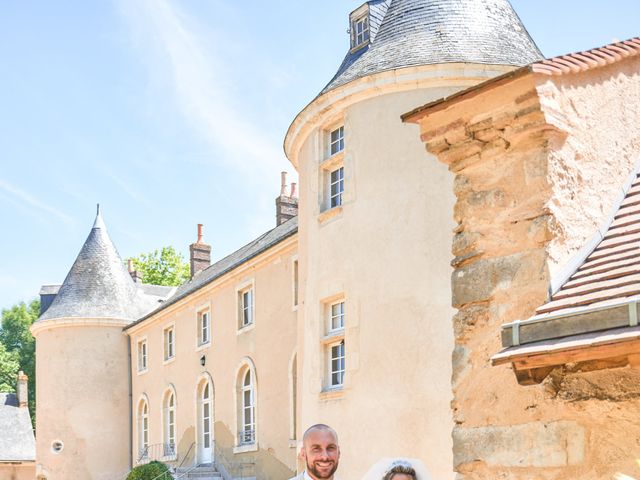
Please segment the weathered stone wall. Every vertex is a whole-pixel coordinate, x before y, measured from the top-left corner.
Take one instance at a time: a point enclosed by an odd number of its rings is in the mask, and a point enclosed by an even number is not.
[[[610,479],[617,472],[640,475],[634,458],[640,458],[640,398],[637,386],[640,374],[627,366],[584,372],[578,364],[555,370],[543,384],[529,387],[519,386],[510,367],[490,367],[489,358],[500,349],[500,324],[527,318],[546,300],[552,276],[558,274],[609,213],[640,149],[640,96],[638,92],[638,61],[628,60],[614,66],[567,77],[551,78],[525,73],[435,108],[419,121],[428,150],[438,156],[454,175],[456,229],[453,236],[454,272],[452,278],[453,305],[459,310],[454,317],[455,349],[453,357],[454,463],[460,479]]]

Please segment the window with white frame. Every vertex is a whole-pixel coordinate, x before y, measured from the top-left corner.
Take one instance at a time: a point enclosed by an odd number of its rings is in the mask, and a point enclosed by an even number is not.
[[[254,296],[253,287],[249,287],[238,292],[239,327],[239,328],[243,328],[253,324],[254,322]]]
[[[147,339],[142,340],[138,341],[137,348],[138,372],[142,372],[147,370],[148,361],[147,356]]]
[[[239,441],[240,445],[252,444],[255,443],[255,393],[253,381],[250,369],[247,369],[242,379],[241,394],[241,430],[239,433]]]
[[[370,38],[370,34],[368,14],[358,18],[357,18],[352,21],[351,31],[352,35],[352,48],[358,47],[368,42]]]
[[[329,155],[332,156],[344,150],[344,126],[340,126],[334,130],[330,131],[329,138]]]
[[[166,361],[174,358],[175,354],[175,331],[174,326],[170,326],[165,328],[163,332],[164,340],[164,360]]]
[[[335,332],[344,329],[345,307],[344,300],[336,303],[331,304],[329,314],[329,323],[328,328],[329,332]]]
[[[343,339],[340,342],[329,345],[329,388],[339,388],[343,385],[345,370],[345,343]]]
[[[211,340],[211,315],[210,310],[206,309],[198,312],[197,316],[198,324],[198,346],[209,344]]]
[[[330,172],[329,179],[329,207],[332,208],[340,206],[343,204],[344,182],[344,167],[340,166],[340,167]]]
[[[211,448],[211,434],[212,410],[211,389],[210,384],[207,380],[202,388],[201,401],[202,436],[202,446],[206,449]]]
[[[176,430],[175,425],[175,418],[176,414],[175,403],[175,395],[171,390],[165,395],[165,399],[163,407],[163,414],[164,452],[164,456],[175,456],[176,452],[175,445],[175,434]]]
[[[149,451],[148,453],[149,445],[149,417],[148,404],[146,400],[142,400],[140,403],[138,415],[139,451],[139,460],[144,460],[148,459]]]

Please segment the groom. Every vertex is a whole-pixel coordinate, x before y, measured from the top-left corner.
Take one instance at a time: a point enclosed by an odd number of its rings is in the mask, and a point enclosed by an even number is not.
[[[305,471],[290,480],[335,480],[334,474],[338,467],[340,455],[340,450],[338,444],[338,438],[336,432],[330,427],[324,424],[317,424],[308,428],[303,436],[303,444],[300,452],[301,458],[306,462],[306,467]]]

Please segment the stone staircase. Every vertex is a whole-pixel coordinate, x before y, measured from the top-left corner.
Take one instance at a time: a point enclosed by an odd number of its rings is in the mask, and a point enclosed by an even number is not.
[[[220,480],[224,478],[212,464],[203,464],[196,467],[182,467],[177,469],[174,473],[174,478],[182,480],[198,479],[201,480]]]

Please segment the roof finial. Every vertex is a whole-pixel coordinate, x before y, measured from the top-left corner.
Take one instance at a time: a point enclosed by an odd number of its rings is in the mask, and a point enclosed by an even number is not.
[[[98,203],[97,205],[95,223],[94,221],[93,229],[97,228],[106,229],[106,228],[103,221],[100,209],[100,204]]]

